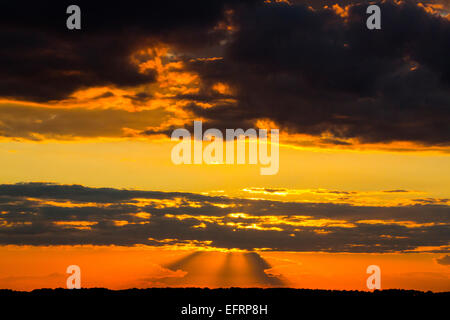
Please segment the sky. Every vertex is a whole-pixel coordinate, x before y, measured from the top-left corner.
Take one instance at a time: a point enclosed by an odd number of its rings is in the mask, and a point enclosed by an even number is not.
[[[79,265],[82,271],[82,286],[120,289],[135,287],[187,286],[216,287],[242,286],[366,290],[367,266],[377,265],[381,267],[382,288],[450,291],[450,127],[450,4],[447,0],[425,1],[380,1],[382,30],[367,30],[367,0],[295,1],[174,1],[140,4],[129,1],[126,6],[102,2],[77,1],[81,9],[81,30],[66,29],[68,2],[35,1],[23,7],[11,2],[4,5],[0,20],[0,160],[0,288],[27,290],[45,287],[65,287],[67,265]],[[202,121],[204,129],[279,128],[279,171],[273,175],[260,175],[260,164],[173,164],[170,151],[178,143],[170,138],[176,128],[193,129],[193,121]]]

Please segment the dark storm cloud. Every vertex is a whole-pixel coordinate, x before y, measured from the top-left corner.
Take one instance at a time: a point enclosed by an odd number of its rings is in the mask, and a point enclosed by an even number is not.
[[[76,90],[84,87],[110,85],[126,87],[155,81],[155,74],[151,69],[147,74],[138,73],[137,67],[130,62],[130,55],[140,48],[162,41],[184,48],[197,48],[216,43],[221,36],[220,31],[211,32],[212,28],[222,19],[224,10],[230,6],[240,5],[238,1],[231,0],[215,1],[204,0],[198,1],[187,1],[127,1],[126,4],[107,1],[76,1],[81,8],[82,20],[82,29],[78,31],[71,31],[66,28],[66,8],[74,2],[68,1],[35,1],[27,3],[7,2],[3,4],[0,16],[0,41],[2,45],[0,56],[0,96],[37,101],[59,100],[65,98]]]
[[[422,205],[398,207],[363,207],[322,203],[301,203],[208,196],[189,193],[123,190],[108,188],[92,188],[76,185],[62,185],[42,183],[25,183],[11,185],[0,185],[0,244],[60,245],[65,244],[124,245],[129,246],[138,244],[155,245],[206,245],[221,248],[238,248],[242,249],[267,248],[272,250],[349,252],[377,252],[410,251],[421,246],[449,246],[450,209],[446,205]],[[230,216],[231,213],[243,213],[247,216]],[[449,249],[441,248],[442,253]]]
[[[79,36],[70,34],[62,35],[54,34],[37,29],[12,29],[12,27],[1,25],[0,38],[3,48],[0,58],[1,70],[0,95],[4,97],[36,101],[60,100],[66,98],[77,89],[95,86],[115,85],[121,87],[133,86],[154,81],[155,73],[151,70],[145,74],[138,73],[137,67],[129,62],[131,53],[136,49],[141,40],[133,35],[126,36],[126,34],[109,35],[98,37],[94,35]],[[116,36],[127,40],[117,41]],[[1,10],[4,14],[8,11]]]
[[[450,21],[436,14],[429,13],[410,0],[398,5],[388,1],[381,4],[382,20],[382,30],[370,31],[365,26],[367,4],[350,6],[347,18],[343,18],[330,9],[312,10],[303,5],[270,4],[237,12],[235,22],[239,28],[227,48],[223,59],[211,61],[198,60],[191,63],[190,67],[200,73],[203,80],[212,84],[218,81],[226,82],[234,89],[239,105],[221,105],[215,108],[189,107],[192,112],[213,122],[220,122],[223,116],[229,114],[241,121],[254,121],[259,118],[273,119],[281,128],[290,132],[314,134],[330,133],[337,138],[357,138],[363,142],[413,141],[425,144],[447,145],[450,141],[450,58]]]
[[[44,101],[65,99],[78,89],[94,86],[130,87],[155,81],[155,71],[151,69],[141,74],[129,58],[137,50],[163,42],[170,45],[191,70],[199,74],[201,82],[200,93],[180,96],[175,99],[193,101],[186,107],[194,116],[206,118],[205,127],[224,128],[253,127],[258,119],[271,118],[283,131],[316,135],[327,134],[326,143],[347,144],[346,138],[355,138],[363,142],[411,141],[429,145],[448,145],[450,140],[449,120],[450,112],[450,21],[419,6],[417,1],[405,1],[397,5],[390,1],[382,2],[382,30],[370,31],[365,27],[367,2],[362,0],[328,1],[305,0],[291,1],[291,5],[283,3],[267,3],[257,0],[181,1],[133,2],[122,4],[100,1],[77,1],[82,10],[82,31],[66,30],[66,8],[71,2],[38,1],[22,5],[12,2],[3,4],[0,19],[0,39],[2,46],[0,57],[0,97]],[[324,10],[323,5],[331,6],[336,3],[349,7],[347,17],[343,18],[330,8]],[[210,88],[217,82],[227,83],[234,94],[219,94]],[[142,93],[128,98],[137,105],[153,98],[150,94]],[[235,28],[231,33],[215,26],[227,19]],[[210,102],[214,107],[205,109],[195,103]],[[215,56],[223,58],[212,60],[198,58]],[[448,5],[448,1],[432,1]],[[229,17],[226,9],[233,9]],[[160,133],[149,130],[146,134]]]

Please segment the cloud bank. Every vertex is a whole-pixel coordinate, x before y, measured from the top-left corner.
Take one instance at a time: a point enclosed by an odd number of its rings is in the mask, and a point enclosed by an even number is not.
[[[93,188],[76,185],[64,185],[44,183],[24,183],[20,184],[0,185],[0,244],[35,245],[71,245],[82,244],[127,246],[140,245],[163,246],[186,246],[194,248],[238,249],[247,250],[258,249],[288,251],[364,252],[407,252],[421,250],[440,252],[449,252],[449,235],[450,211],[448,205],[430,204],[390,207],[360,206],[326,203],[306,203],[209,196],[191,193],[127,190],[108,188]]]

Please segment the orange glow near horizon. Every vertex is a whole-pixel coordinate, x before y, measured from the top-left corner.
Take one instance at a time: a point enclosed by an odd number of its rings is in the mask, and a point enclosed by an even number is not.
[[[1,259],[0,266],[0,288],[29,291],[38,288],[52,288],[65,287],[65,282],[68,276],[65,272],[68,265],[80,265],[82,277],[82,287],[104,287],[112,289],[159,287],[207,287],[211,288],[236,286],[241,287],[282,287],[348,290],[366,290],[367,266],[375,264],[380,266],[382,273],[382,289],[396,288],[422,290],[443,291],[450,291],[450,267],[437,264],[435,260],[443,255],[426,253],[396,254],[298,253],[292,252],[228,252],[162,249],[154,247],[80,246],[60,246],[44,247],[22,246],[0,246]]]

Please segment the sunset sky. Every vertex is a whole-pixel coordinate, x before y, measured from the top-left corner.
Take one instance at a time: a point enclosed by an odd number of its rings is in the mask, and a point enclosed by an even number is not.
[[[81,9],[81,30],[66,29],[68,2],[34,1],[24,6],[10,1],[2,6],[0,22],[0,210],[0,289],[30,290],[45,287],[65,287],[68,265],[80,265],[83,287],[105,287],[115,289],[175,286],[227,287],[244,286],[366,290],[366,267],[380,265],[383,289],[392,288],[450,291],[450,1],[378,1],[382,14],[382,30],[367,30],[367,1],[355,0],[244,1],[208,0],[114,4],[101,1],[76,1]],[[171,159],[171,150],[177,144],[169,138],[174,128],[192,129],[194,119],[203,121],[204,128],[280,129],[279,168],[277,175],[260,175],[260,164],[174,165]]]

